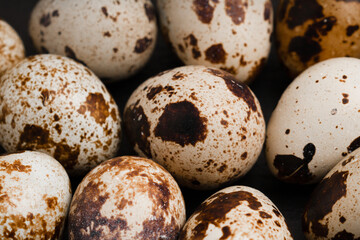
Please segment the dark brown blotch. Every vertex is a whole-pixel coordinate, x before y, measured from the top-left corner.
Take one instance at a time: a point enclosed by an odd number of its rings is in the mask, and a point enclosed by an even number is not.
[[[164,111],[160,117],[154,133],[156,137],[160,137],[163,141],[171,141],[183,146],[191,144],[191,145],[195,146],[197,142],[205,141],[207,134],[207,120],[205,117],[201,117],[198,108],[192,103],[188,101],[181,101],[183,102],[171,103],[165,107]]]
[[[272,5],[271,1],[267,1],[265,4],[264,9],[264,20],[267,21],[271,22]]]
[[[303,24],[304,23],[309,20],[315,20],[324,16],[323,13],[323,7],[315,0],[295,0],[294,4],[293,5],[290,9],[288,15],[287,21],[286,21],[289,28],[292,29]],[[288,5],[288,2],[283,4]]]
[[[344,93],[342,94],[343,96],[342,103],[345,104],[349,103],[349,98],[348,100],[349,94]]]
[[[48,27],[51,23],[51,17],[50,13],[49,13],[42,15],[42,17],[40,19],[40,25],[45,26],[43,27]]]
[[[152,43],[152,39],[147,37],[143,37],[145,38],[139,39],[137,40],[136,43],[134,50],[135,53],[140,54],[146,51],[151,44]]]
[[[222,43],[218,44],[215,44],[206,49],[205,54],[206,58],[204,59],[212,63],[217,64],[221,63],[225,63],[226,61],[227,54],[223,47]]]
[[[228,226],[224,226],[226,227],[222,227],[222,232],[223,234],[219,240],[223,240],[227,239],[232,235],[230,229],[230,227]]]
[[[137,144],[139,148],[147,157],[151,157],[150,141],[149,143],[148,138],[150,135],[150,124],[147,117],[144,112],[143,108],[138,103],[134,103],[136,104],[131,105],[125,109],[124,116],[124,123],[126,135],[128,136],[129,140],[133,145]]]
[[[260,211],[259,213],[260,217],[264,219],[268,219],[272,218],[272,215],[269,214],[263,211]]]
[[[104,5],[101,9],[102,13],[106,16],[104,17],[108,17],[108,15],[109,15],[106,7]]]
[[[106,101],[102,93],[90,93],[87,97],[85,102],[81,105],[77,111],[78,113],[83,114],[85,113],[83,112],[89,111],[90,112],[90,116],[94,118],[97,123],[102,125],[105,124],[107,118],[109,117],[110,113],[109,109],[109,105]]]
[[[349,37],[353,35],[359,28],[359,25],[351,25],[347,27],[346,30],[346,35]]]
[[[305,212],[303,218],[303,231],[309,233],[310,229],[317,237],[327,237],[329,230],[327,225],[322,223],[323,218],[327,215],[332,212],[333,207],[339,199],[346,196],[347,180],[349,173],[348,171],[341,171],[343,172],[336,171],[330,176],[322,180],[315,189],[305,209]]]
[[[240,190],[228,193],[224,193],[222,192],[214,194],[198,207],[194,213],[195,219],[199,224],[193,229],[191,239],[202,239],[206,236],[206,232],[209,226],[210,225],[214,225],[217,227],[226,220],[226,216],[228,212],[235,208],[244,202],[247,202],[247,206],[253,210],[257,211],[262,205],[258,200],[252,193]],[[182,232],[187,232],[187,228],[183,228]]]
[[[214,7],[210,5],[209,0],[193,0],[193,6],[192,8],[195,12],[201,22],[205,24],[209,24],[211,21],[213,17]]]
[[[355,139],[354,139],[348,147],[347,146],[348,153],[350,153],[354,151],[358,148],[360,147],[360,137],[359,137]]]
[[[273,161],[274,166],[278,171],[278,177],[288,182],[301,183],[306,183],[312,180],[314,176],[310,171],[308,165],[311,161],[316,152],[315,144],[309,143],[303,148],[303,159],[293,155],[276,155],[274,162]]]
[[[310,38],[301,36],[298,36],[291,39],[288,49],[288,52],[291,53],[293,52],[297,54],[300,59],[301,62],[305,63],[318,54],[322,51],[320,44],[316,41]]]
[[[65,51],[65,55],[70,58],[71,58],[76,61],[84,65],[85,66],[87,66],[86,63],[79,59],[77,57],[75,53],[69,46],[65,46],[64,51]]]
[[[175,220],[173,216],[171,219],[171,222],[167,224],[165,218],[162,216],[156,216],[156,213],[153,213],[154,217],[144,221],[142,225],[143,226],[143,230],[139,234],[136,239],[177,239],[180,231],[180,229]]]
[[[242,0],[225,0],[225,10],[227,15],[231,18],[233,23],[237,25],[241,24],[245,19],[245,9],[247,6],[247,2],[246,0],[244,4]]]
[[[52,17],[59,17],[59,11],[58,10],[54,10],[52,13]]]
[[[207,68],[205,71],[218,77],[219,77],[223,78],[229,90],[236,96],[244,100],[248,106],[250,110],[254,111],[252,112],[257,112],[257,108],[254,95],[252,93],[245,83],[237,82],[234,76],[224,71],[210,68]]]
[[[155,10],[152,4],[146,3],[144,5],[145,12],[147,17],[149,21],[150,22],[155,20],[156,16]]]

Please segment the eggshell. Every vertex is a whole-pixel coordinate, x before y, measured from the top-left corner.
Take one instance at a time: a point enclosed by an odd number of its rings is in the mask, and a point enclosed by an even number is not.
[[[360,30],[359,32],[360,18],[359,14],[360,8],[360,1],[347,1],[309,0],[305,1],[301,0],[281,0],[279,4],[279,9],[276,19],[276,39],[278,52],[281,59],[292,75],[297,75],[310,66],[316,63],[330,58],[341,57],[353,57],[360,58]]]
[[[333,58],[319,63],[307,69],[290,84],[281,97],[268,123],[267,135],[266,154],[269,167],[273,174],[284,181],[301,184],[319,182],[329,170],[345,156],[360,146],[359,132],[360,128],[359,122],[360,112],[360,60],[353,58]]]
[[[324,178],[315,189],[305,209],[303,220],[303,230],[307,239],[360,239],[360,224],[358,220],[360,213],[360,194],[359,190],[360,182],[360,150],[358,149],[347,156],[338,163]]]
[[[194,64],[210,66],[220,68],[235,75],[237,80],[242,82],[249,83],[255,78],[266,62],[271,46],[271,37],[273,26],[273,8],[270,0],[258,0],[254,1],[246,0],[225,0],[221,1],[213,0],[185,0],[181,1],[177,0],[157,0],[158,9],[163,32],[165,36],[171,44],[174,50],[179,57],[185,64],[190,65]]]
[[[0,156],[0,239],[61,239],[61,236],[71,199],[71,188],[69,178],[65,170],[58,161],[46,154],[38,152],[27,151],[23,152]]]
[[[204,201],[188,220],[185,225],[180,234],[179,240],[192,239],[259,239],[267,239],[282,240],[293,239],[283,216],[274,204],[264,194],[257,190],[246,186],[233,186],[221,190],[217,192]]]
[[[54,55],[37,55],[25,59],[9,70],[0,78],[0,143],[6,151],[10,152],[27,149],[37,150],[48,153],[62,163],[69,173],[76,175],[83,174],[103,161],[115,156],[119,148],[121,131],[119,111],[115,102],[103,84],[92,72],[82,65],[68,58]]]
[[[184,224],[186,219],[185,212],[185,205],[181,191],[176,182],[168,172],[159,165],[149,159],[127,156],[123,156],[106,161],[94,169],[82,180],[75,193],[71,204],[69,218],[69,234],[70,240],[76,239],[177,239],[180,230]]]
[[[265,124],[260,105],[256,97],[246,85],[236,82],[233,76],[223,71],[202,66],[184,66],[167,71],[147,80],[135,90],[127,102],[124,112],[124,124],[128,138],[134,145],[135,151],[142,156],[146,156],[161,164],[178,180],[179,184],[196,189],[210,189],[235,180],[246,174],[255,163],[261,151],[265,134]]]
[[[19,36],[13,28],[6,22],[4,20],[0,19],[0,75],[7,69],[11,67],[25,57],[25,52],[23,43]]]
[[[142,68],[150,58],[155,46],[157,31],[155,10],[150,0],[115,0],[100,0],[96,1],[80,0],[40,0],[35,7],[31,15],[29,26],[29,32],[35,46],[39,52],[58,54],[70,57],[84,64],[94,71],[96,75],[102,78],[108,78],[107,81],[124,79],[132,75]]]

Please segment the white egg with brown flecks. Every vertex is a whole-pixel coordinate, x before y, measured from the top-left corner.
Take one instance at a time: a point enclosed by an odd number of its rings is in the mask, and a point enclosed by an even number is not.
[[[360,225],[359,221],[360,209],[360,194],[359,190],[360,186],[360,148],[353,152],[341,160],[323,179],[314,190],[305,209],[303,217],[303,230],[307,239],[360,239]]]
[[[197,189],[210,189],[235,180],[246,174],[255,163],[261,151],[265,136],[265,123],[260,104],[256,97],[246,85],[235,81],[233,75],[221,70],[199,66],[184,66],[161,73],[147,80],[134,91],[127,103],[124,110],[124,125],[128,137],[137,153],[150,158],[164,166],[182,185]]]
[[[24,58],[25,58],[25,52],[23,43],[19,36],[16,32],[8,23],[1,19],[0,20],[0,75],[7,69],[11,67],[18,62]]]
[[[284,92],[270,118],[267,131],[266,155],[269,167],[273,174],[283,181],[301,184],[313,183],[321,180],[327,172],[345,156],[360,146],[360,139],[359,135],[360,127],[359,123],[360,111],[360,60],[353,58],[335,58],[318,63],[307,69],[292,82]]]
[[[151,160],[143,158],[128,156],[124,156],[108,160],[95,168],[85,177],[79,185],[72,200],[69,215],[69,234],[70,240],[79,239],[176,239],[182,227],[185,223],[186,217],[184,200],[180,189],[173,177],[163,168]]]
[[[105,86],[92,72],[82,65],[66,57],[54,55],[35,55],[22,61],[2,75],[0,79],[0,143],[6,151],[11,152],[18,150],[36,150],[48,153],[58,160],[70,174],[83,174],[103,161],[115,156],[119,148],[121,131],[121,121],[117,105]]]
[[[80,0],[54,0],[50,1],[46,0],[40,0],[35,7],[31,15],[29,26],[29,32],[35,46],[39,52],[58,54],[70,57],[87,66],[98,76],[107,81],[121,80],[134,74],[142,68],[150,58],[155,46],[157,32],[156,17],[154,8],[150,0],[115,0],[100,0],[96,1]]]
[[[71,187],[69,178],[65,170],[58,161],[46,154],[38,152],[27,151],[0,156],[0,238],[3,239],[61,239],[62,234],[71,199]]]
[[[179,240],[194,239],[202,240],[209,239],[236,239],[291,240],[293,239],[283,216],[271,200],[262,193],[256,189],[244,186],[233,186],[221,190],[217,192],[204,201],[187,221],[179,236]]]
[[[235,75],[237,80],[242,82],[249,83],[255,78],[266,62],[270,51],[271,43],[271,36],[273,28],[273,10],[271,1],[267,0],[244,0],[240,1],[228,0],[207,0],[203,1],[197,0],[157,0],[157,4],[163,33],[165,37],[171,43],[174,50],[178,56],[185,64],[190,65],[194,64],[220,68]]]

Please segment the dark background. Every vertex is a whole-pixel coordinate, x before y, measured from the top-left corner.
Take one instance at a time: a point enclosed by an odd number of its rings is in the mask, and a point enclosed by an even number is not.
[[[306,186],[285,184],[281,182],[272,176],[266,165],[265,156],[263,151],[256,164],[248,174],[234,184],[253,187],[261,191],[273,201],[285,217],[295,240],[305,239],[301,230],[301,217],[303,209],[315,185]],[[138,85],[150,77],[162,71],[179,66],[183,65],[165,42],[159,33],[157,44],[154,53],[146,66],[136,75],[124,81],[107,84],[109,90],[115,99],[122,113],[125,104],[130,95]],[[273,45],[270,57],[264,69],[256,79],[250,86],[260,101],[266,122],[267,122],[282,93],[291,80],[279,60],[276,54]],[[36,53],[28,34],[28,23],[31,11],[38,0],[0,0],[0,17],[9,23],[19,34],[25,45],[27,57]],[[182,188],[187,208],[187,217],[189,217],[196,207],[209,196],[216,191],[196,191]],[[120,155],[131,155],[135,154],[132,150],[127,140],[123,137]],[[72,179],[74,190],[81,179]],[[273,0],[274,11],[278,5],[279,0]]]

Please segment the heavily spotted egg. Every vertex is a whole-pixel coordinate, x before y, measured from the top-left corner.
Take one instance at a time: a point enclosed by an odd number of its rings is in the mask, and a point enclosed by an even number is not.
[[[25,53],[24,46],[21,39],[20,38],[16,32],[8,23],[3,20],[0,19],[0,75],[7,69],[11,67],[25,57]]]
[[[276,20],[276,40],[279,56],[292,75],[297,75],[310,66],[320,61],[336,57],[355,57],[360,58],[360,33],[359,29],[360,23],[360,18],[359,14],[360,8],[360,1],[356,0],[338,0],[334,1],[324,0],[281,0]]]
[[[176,53],[183,62],[188,65],[192,64],[210,66],[220,68],[235,75],[237,80],[242,82],[249,83],[255,78],[266,62],[270,50],[271,42],[270,35],[271,37],[273,26],[273,8],[270,0],[181,0],[158,0],[157,2],[162,29],[165,36],[168,39]]]
[[[221,70],[199,66],[184,66],[161,73],[147,80],[135,90],[127,102],[124,112],[124,124],[128,138],[132,142],[137,153],[150,158],[164,166],[183,185],[197,189],[206,189],[215,188],[227,182],[234,181],[247,173],[255,163],[261,151],[265,134],[265,124],[260,104],[251,90],[244,84],[237,82],[231,74]]]
[[[121,131],[119,111],[117,105],[104,85],[92,72],[82,65],[68,58],[55,55],[35,55],[22,61],[2,75],[0,79],[0,144],[9,152],[26,149],[37,150],[48,153],[58,160],[71,174],[82,174],[94,167],[101,162],[115,156],[119,148]]]
[[[273,240],[291,240],[293,239],[283,216],[274,204],[264,194],[257,190],[246,186],[233,186],[221,190],[217,192],[204,201],[188,220],[185,225],[180,234],[179,240],[192,239],[202,240],[209,239],[240,239]]]
[[[27,151],[23,152],[0,156],[0,239],[52,239],[60,240],[71,199],[71,188],[69,178],[65,170],[58,161],[46,154],[38,152]]]
[[[35,46],[39,52],[58,54],[70,57],[82,63],[87,66],[98,76],[106,80],[120,80],[128,77],[134,74],[142,68],[150,58],[155,46],[157,32],[156,17],[155,11],[150,0],[99,0],[95,1],[81,0],[40,0],[34,8],[30,18],[29,31]]]
[[[71,204],[69,216],[69,234],[70,240],[77,239],[163,239],[175,240],[186,220],[185,209],[185,205],[181,191],[173,177],[163,168],[151,160],[143,158],[127,156],[123,156],[106,161],[94,169],[82,180],[75,193]]]
[[[359,189],[360,185],[360,150],[357,150],[347,156],[330,171],[319,184],[314,191],[306,206],[303,218],[303,230],[307,239],[337,239],[341,240],[350,239],[360,239],[360,225],[359,221],[360,209],[360,193]]]
[[[334,58],[319,63],[307,69],[290,84],[281,97],[268,123],[266,147],[266,155],[269,167],[273,174],[284,181],[303,184],[318,182],[325,176],[327,172],[345,156],[360,146],[360,139],[359,135],[360,127],[359,123],[360,111],[360,60],[353,58]]]

